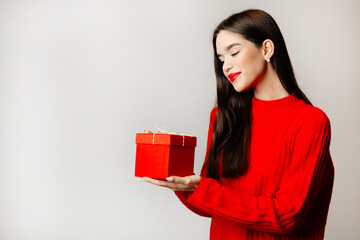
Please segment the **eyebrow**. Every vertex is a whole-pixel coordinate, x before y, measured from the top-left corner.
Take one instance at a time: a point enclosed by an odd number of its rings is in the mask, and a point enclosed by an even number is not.
[[[224,49],[227,51],[229,51],[232,47],[237,46],[242,44],[239,43],[233,43],[231,44]],[[217,57],[223,56],[221,54],[217,54]]]

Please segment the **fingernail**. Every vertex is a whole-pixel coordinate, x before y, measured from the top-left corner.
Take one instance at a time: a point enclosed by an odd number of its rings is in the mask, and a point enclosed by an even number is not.
[[[145,181],[140,177],[138,177],[137,180],[140,181]]]
[[[170,182],[174,181],[173,177],[170,177],[166,178],[166,180]]]

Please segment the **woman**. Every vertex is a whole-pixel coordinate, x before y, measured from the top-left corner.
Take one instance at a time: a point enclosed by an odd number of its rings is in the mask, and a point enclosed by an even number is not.
[[[213,36],[214,60],[217,83],[217,104],[211,113],[206,157],[200,176],[196,175],[184,177],[171,176],[165,182],[143,177],[145,181],[174,190],[179,199],[192,211],[203,216],[211,217],[210,239],[323,239],[334,179],[334,169],[329,150],[331,132],[329,120],[323,111],[313,106],[297,85],[290,59],[281,32],[273,18],[264,11],[251,9],[233,15],[221,22],[215,30]]]

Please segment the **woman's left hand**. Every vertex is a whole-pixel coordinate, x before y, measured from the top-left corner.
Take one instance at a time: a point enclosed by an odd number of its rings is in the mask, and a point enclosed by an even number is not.
[[[201,180],[201,176],[197,175],[189,175],[191,176],[182,177],[174,176],[168,177],[165,182],[165,180],[158,180],[146,177],[141,178],[147,182],[155,185],[168,188],[174,191],[194,191],[197,187]]]

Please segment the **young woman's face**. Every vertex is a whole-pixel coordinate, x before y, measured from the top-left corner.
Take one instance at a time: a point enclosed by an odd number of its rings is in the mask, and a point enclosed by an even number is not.
[[[242,35],[225,30],[221,30],[218,34],[216,40],[216,44],[217,54],[221,62],[223,62],[223,73],[233,85],[234,89],[238,92],[241,92],[255,86],[261,80],[266,68],[266,62],[264,56],[262,47],[258,48],[251,42],[245,39]]]

